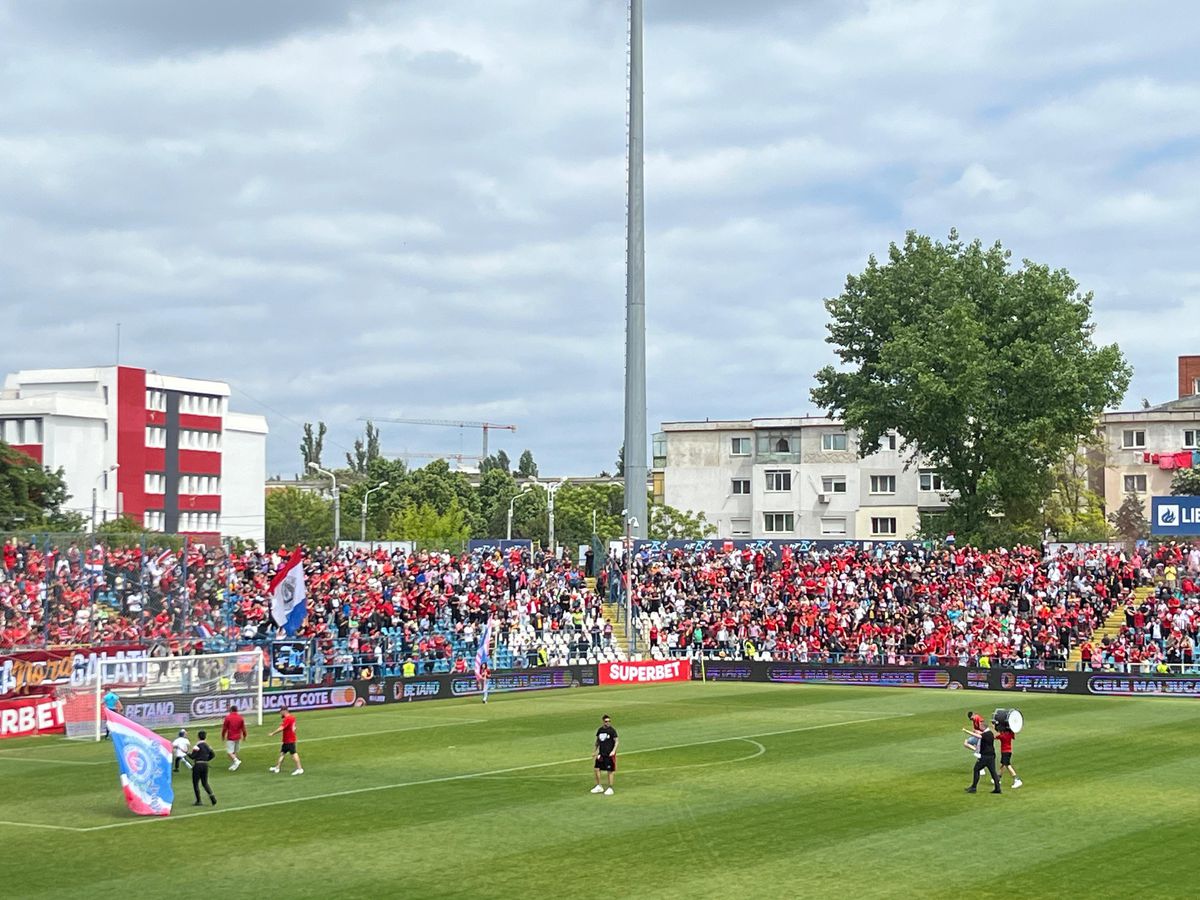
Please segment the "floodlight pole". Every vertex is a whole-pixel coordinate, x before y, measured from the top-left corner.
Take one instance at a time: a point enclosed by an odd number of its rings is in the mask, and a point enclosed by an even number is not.
[[[624,435],[624,503],[636,537],[644,537],[647,524],[647,466],[645,306],[644,142],[642,37],[643,29],[643,0],[630,0],[628,131],[627,266],[626,307],[627,312]]]

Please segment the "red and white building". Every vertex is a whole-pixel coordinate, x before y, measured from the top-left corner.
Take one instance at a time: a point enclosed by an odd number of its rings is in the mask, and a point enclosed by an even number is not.
[[[227,383],[163,375],[128,366],[93,368],[27,370],[8,375],[0,392],[0,438],[51,469],[63,468],[70,498],[66,506],[91,518],[94,507],[97,524],[123,513],[153,530],[207,537],[238,537],[264,544],[264,491],[267,424],[264,417],[229,411],[230,388]]]

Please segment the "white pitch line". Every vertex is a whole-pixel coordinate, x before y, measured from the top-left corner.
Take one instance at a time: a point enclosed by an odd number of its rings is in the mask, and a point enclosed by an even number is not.
[[[310,738],[299,739],[297,743],[303,745],[319,742],[388,734],[445,727],[455,727],[460,725],[479,724],[489,721],[484,719],[464,719],[451,722],[411,726],[404,726],[396,728],[366,732],[325,736]],[[247,742],[245,746],[257,747],[262,746],[270,746],[272,742],[256,742],[252,744]]]
[[[20,827],[78,832],[85,830],[77,827],[53,825],[49,824],[18,822],[0,820],[0,826],[6,825]]]
[[[186,821],[192,818],[287,805],[315,800],[357,795],[401,788],[475,779],[534,769],[589,761],[594,758],[590,756],[519,766],[481,772],[444,776],[399,783],[359,788],[302,797],[284,799],[235,807],[225,807],[178,817],[161,817],[129,820],[97,826],[64,829],[84,832],[92,832],[153,822]],[[840,722],[819,724],[775,731],[703,740],[622,752],[624,756],[763,737],[775,736],[912,716],[911,712]],[[3,823],[17,825],[23,823]]]

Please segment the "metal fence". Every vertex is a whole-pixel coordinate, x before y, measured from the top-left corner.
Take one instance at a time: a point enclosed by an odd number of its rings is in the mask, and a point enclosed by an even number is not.
[[[228,581],[228,546],[197,542],[186,536],[157,534],[57,533],[1,533],[0,538],[0,623],[9,644],[27,647],[196,637],[214,651],[221,631],[229,625],[225,598]]]

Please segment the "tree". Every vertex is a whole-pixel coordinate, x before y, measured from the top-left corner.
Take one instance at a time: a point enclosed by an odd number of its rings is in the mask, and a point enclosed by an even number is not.
[[[509,473],[511,468],[511,462],[508,456],[504,450],[498,450],[497,453],[490,455],[482,460],[480,464],[480,473],[483,474],[494,469],[505,473]]]
[[[616,464],[616,477],[624,477],[625,471],[625,447],[623,443],[619,449]]]
[[[1128,542],[1146,538],[1149,530],[1149,525],[1144,513],[1144,505],[1141,496],[1133,493],[1127,495],[1118,509],[1110,518],[1115,531]]]
[[[333,531],[333,518],[332,503],[315,493],[292,487],[268,492],[265,499],[265,540],[267,548],[276,548],[281,546],[293,547],[301,543],[313,545],[328,545],[332,543]]]
[[[824,302],[831,318],[828,338],[845,368],[826,367],[817,373],[812,399],[858,432],[858,453],[868,455],[886,432],[898,431],[923,464],[937,469],[952,493],[946,517],[947,526],[967,542],[988,543],[1037,535],[1050,468],[1093,429],[1097,415],[1124,395],[1131,373],[1117,345],[1098,347],[1092,342],[1091,294],[1083,294],[1067,272],[1027,261],[1013,271],[1009,254],[998,242],[986,250],[979,241],[964,245],[953,230],[945,244],[909,231],[902,248],[892,244],[885,264],[871,257],[862,274],[848,276],[843,294]]]
[[[700,539],[712,536],[716,531],[716,527],[707,522],[704,512],[694,513],[690,510],[682,511],[664,504],[657,504],[651,499],[648,509],[650,519],[648,537],[657,540],[680,539]]]
[[[389,528],[388,539],[393,540],[404,540],[416,542],[418,549],[462,551],[471,533],[463,510],[454,499],[444,512],[440,512],[428,503],[407,503],[393,515]]]
[[[538,467],[530,450],[526,449],[522,453],[519,459],[517,475],[524,477],[537,477],[538,473]]]
[[[511,472],[495,467],[482,473],[478,489],[481,522],[479,530],[473,535],[480,538],[504,536],[507,524],[508,503],[519,490]]]
[[[1052,469],[1050,488],[1044,507],[1044,521],[1046,529],[1058,540],[1092,542],[1108,540],[1111,530],[1105,517],[1103,499],[1088,488],[1089,461],[1086,447],[1080,447],[1068,454]]]
[[[1196,468],[1179,469],[1172,479],[1171,488],[1171,496],[1195,496],[1200,495],[1200,469]]]
[[[349,469],[356,475],[366,475],[369,463],[381,457],[379,435],[379,430],[369,420],[366,425],[364,438],[355,439],[353,454],[346,452],[346,458]]]
[[[309,462],[320,466],[323,449],[323,444],[327,429],[324,422],[319,422],[315,435],[312,423],[304,423],[303,428],[303,435],[300,447],[302,458],[302,477],[306,477],[309,470]]]
[[[151,533],[150,531],[131,517],[123,514],[98,525],[95,530],[96,535],[118,535]]]
[[[29,456],[0,440],[0,530],[24,530],[39,529],[59,531],[78,531],[83,527],[83,517],[77,514],[64,511],[62,507],[70,497],[66,490],[65,475],[61,468],[53,471],[41,465]]]

